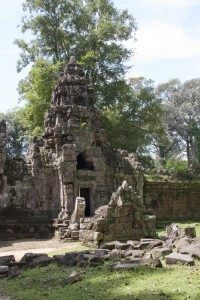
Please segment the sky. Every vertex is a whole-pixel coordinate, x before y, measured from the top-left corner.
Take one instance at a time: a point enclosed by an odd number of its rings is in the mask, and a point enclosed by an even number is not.
[[[126,46],[134,50],[135,54],[132,58],[129,63],[133,66],[128,76],[136,77],[141,76],[155,81],[155,84],[166,82],[173,78],[178,78],[183,82],[191,79],[200,77],[200,0],[113,0],[115,6],[120,9],[127,9],[134,17],[136,21],[138,29],[136,35],[137,42],[131,39],[127,42]],[[0,35],[1,39],[0,46],[0,112],[5,112],[19,105],[17,88],[19,80],[24,78],[28,72],[28,68],[18,74],[16,70],[17,59],[19,58],[19,48],[13,43],[16,38],[23,38],[19,26],[21,18],[23,15],[21,4],[24,0],[0,0]]]

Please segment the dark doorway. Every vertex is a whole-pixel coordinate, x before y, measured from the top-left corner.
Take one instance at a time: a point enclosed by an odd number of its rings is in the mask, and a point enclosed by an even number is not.
[[[80,188],[80,197],[83,197],[85,200],[86,205],[85,210],[85,216],[88,216],[86,217],[90,216],[90,212],[91,214],[90,209],[90,189],[88,188]]]

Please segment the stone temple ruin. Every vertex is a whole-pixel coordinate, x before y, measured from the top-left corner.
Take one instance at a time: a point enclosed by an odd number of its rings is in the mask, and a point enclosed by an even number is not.
[[[145,215],[143,204],[143,180],[142,167],[137,161],[134,154],[129,154],[125,151],[112,150],[106,138],[106,134],[102,126],[102,116],[95,106],[95,96],[92,86],[86,81],[85,74],[81,66],[76,62],[75,58],[71,57],[56,85],[52,95],[51,106],[47,111],[45,117],[45,130],[42,138],[35,137],[25,159],[19,158],[10,159],[6,158],[6,124],[2,120],[0,126],[0,231],[7,230],[12,233],[21,232],[27,237],[46,230],[55,230],[57,235],[67,240],[79,238],[79,231],[81,239],[96,244],[103,241],[115,238],[119,240],[132,239],[148,236],[155,236],[155,218]]]

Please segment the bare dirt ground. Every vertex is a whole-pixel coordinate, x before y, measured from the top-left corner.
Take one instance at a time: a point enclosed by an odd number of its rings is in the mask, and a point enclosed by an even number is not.
[[[73,248],[80,245],[80,243],[78,242],[61,243],[55,238],[51,238],[53,239],[43,240],[33,239],[9,241],[0,241],[0,256],[11,255],[12,253],[15,257],[16,261],[19,261],[25,253],[31,252],[34,253],[46,253],[62,249],[66,249]]]

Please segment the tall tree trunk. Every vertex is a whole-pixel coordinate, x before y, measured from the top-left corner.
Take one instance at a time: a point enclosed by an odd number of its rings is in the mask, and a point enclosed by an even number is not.
[[[188,166],[189,168],[191,164],[190,153],[190,143],[189,139],[187,139],[186,144],[186,150],[187,158]]]
[[[192,136],[191,137],[191,152],[192,162],[193,164],[196,160],[196,154],[194,140]]]

